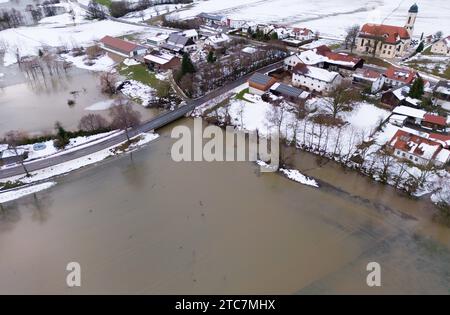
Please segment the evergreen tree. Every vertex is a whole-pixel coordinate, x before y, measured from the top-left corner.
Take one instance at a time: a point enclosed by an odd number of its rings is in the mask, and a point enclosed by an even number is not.
[[[211,51],[213,50],[209,51],[207,58],[207,62],[210,63],[214,63],[216,60],[216,58],[213,51]]]
[[[270,36],[272,40],[278,40],[278,35],[275,31],[273,32],[272,32]]]
[[[188,73],[193,73],[195,72],[195,68],[190,58],[189,54],[186,53],[183,55],[181,68],[182,76],[183,76]]]
[[[423,41],[421,41],[416,50],[417,54],[418,53],[422,52],[424,48],[424,44]]]
[[[411,88],[410,89],[409,96],[416,99],[421,99],[424,93],[424,82],[422,78],[420,77],[418,77],[414,82]]]

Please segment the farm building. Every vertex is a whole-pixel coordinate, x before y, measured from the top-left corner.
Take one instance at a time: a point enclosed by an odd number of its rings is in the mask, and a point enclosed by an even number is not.
[[[249,88],[249,92],[253,94],[260,95],[264,94],[266,92],[277,82],[275,78],[259,73],[254,73],[248,80]]]

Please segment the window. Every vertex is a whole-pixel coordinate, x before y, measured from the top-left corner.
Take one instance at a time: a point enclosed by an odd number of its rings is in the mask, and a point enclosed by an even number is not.
[[[415,159],[416,163],[418,160],[417,156]]]
[[[402,156],[405,157],[407,155],[404,153],[402,153]]]

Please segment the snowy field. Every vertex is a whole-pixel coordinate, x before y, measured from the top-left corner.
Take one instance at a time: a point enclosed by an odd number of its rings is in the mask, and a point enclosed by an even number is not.
[[[204,12],[223,14],[235,19],[250,20],[258,22],[269,22],[306,27],[316,30],[325,35],[344,36],[345,28],[353,24],[362,24],[368,22],[379,23],[385,20],[385,24],[404,25],[409,7],[414,4],[415,0],[349,0],[345,1],[341,0],[226,0],[200,0],[190,9],[175,13],[182,18],[192,17],[199,13]],[[446,33],[450,33],[450,6],[448,0],[418,0],[419,12],[416,24],[416,35],[420,35],[420,33],[433,34],[439,29]]]

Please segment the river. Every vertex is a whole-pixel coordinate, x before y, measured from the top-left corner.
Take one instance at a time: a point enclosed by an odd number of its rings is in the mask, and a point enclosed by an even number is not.
[[[57,180],[58,184],[51,189],[3,205],[0,227],[0,293],[49,293],[78,294],[82,293],[223,294],[405,293],[450,293],[450,230],[432,222],[430,214],[432,207],[428,202],[411,200],[391,189],[352,172],[344,172],[341,167],[331,162],[319,167],[314,156],[306,153],[295,155],[295,167],[322,181],[319,189],[293,182],[277,174],[260,173],[255,164],[248,162],[173,162],[170,156],[172,127],[181,124],[193,126],[192,119],[185,119],[159,130],[161,137],[142,150],[79,170]],[[68,288],[65,281],[67,264],[73,260],[81,264],[82,285],[78,288]],[[374,261],[381,265],[382,287],[371,288],[366,285],[367,264]]]

